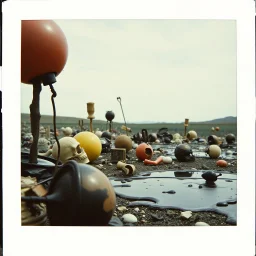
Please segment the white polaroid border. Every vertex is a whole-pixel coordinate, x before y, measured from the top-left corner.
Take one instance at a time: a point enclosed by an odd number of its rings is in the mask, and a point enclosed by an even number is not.
[[[181,0],[131,1],[110,0],[106,1],[51,1],[6,1],[3,6],[3,65],[2,69],[3,113],[3,235],[4,242],[3,247],[4,256],[23,255],[29,256],[62,255],[114,255],[118,254],[125,255],[205,255],[209,256],[224,255],[254,255],[255,243],[255,168],[254,164],[255,154],[255,112],[254,108],[255,92],[255,67],[254,63],[255,55],[254,4],[254,0],[201,0],[185,1]],[[21,227],[20,218],[20,86],[25,86],[20,84],[20,25],[22,19],[112,19],[110,18],[122,19],[232,19],[237,21],[237,84],[238,150],[238,226],[220,227],[122,227]]]

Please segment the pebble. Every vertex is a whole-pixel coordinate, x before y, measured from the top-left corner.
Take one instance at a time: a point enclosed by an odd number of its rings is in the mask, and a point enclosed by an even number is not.
[[[143,218],[145,218],[145,215],[142,215]]]
[[[120,211],[122,212],[128,209],[124,206],[119,206],[118,208],[117,206],[118,211]]]
[[[210,225],[204,222],[197,222],[196,221],[195,226],[210,226]]]
[[[137,206],[134,210],[134,211],[139,212],[139,208]]]
[[[205,165],[202,165],[203,170],[209,170],[209,167]]]
[[[146,223],[147,221],[144,219],[141,220],[142,223]]]
[[[191,170],[198,170],[195,168],[191,168]]]
[[[108,163],[109,167],[110,166],[114,165],[112,163]]]
[[[146,212],[143,210],[141,210],[140,213],[143,214]]]
[[[188,219],[192,216],[192,212],[190,211],[184,211],[186,212],[181,212],[181,217],[187,219]]]
[[[233,152],[231,150],[227,150],[226,153],[226,155],[231,155]]]
[[[136,223],[137,221],[137,219],[135,215],[131,214],[127,213],[129,214],[125,214],[121,217],[124,222],[129,223]]]

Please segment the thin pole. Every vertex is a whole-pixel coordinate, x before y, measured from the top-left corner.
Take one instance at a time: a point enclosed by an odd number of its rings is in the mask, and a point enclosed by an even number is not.
[[[125,128],[127,136],[128,136],[128,134],[126,122],[123,110],[121,102],[121,97],[117,97],[117,99],[120,104],[123,116],[125,124],[126,130]]]

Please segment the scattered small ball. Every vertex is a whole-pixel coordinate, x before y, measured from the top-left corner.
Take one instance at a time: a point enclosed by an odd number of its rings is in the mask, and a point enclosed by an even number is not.
[[[216,163],[217,166],[222,167],[227,167],[228,165],[227,161],[223,160],[218,160]]]

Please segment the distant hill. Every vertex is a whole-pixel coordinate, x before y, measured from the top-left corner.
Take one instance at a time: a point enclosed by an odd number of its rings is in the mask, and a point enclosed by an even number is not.
[[[198,123],[206,123],[211,124],[209,123],[216,124],[233,124],[237,123],[237,117],[231,116],[227,116],[227,117],[215,119],[207,121],[201,122]]]
[[[190,122],[190,124],[236,124],[237,122],[237,117],[231,116],[227,116],[227,117],[215,119],[207,121],[194,122]],[[59,125],[68,123],[77,125],[79,120],[83,119],[81,118],[71,117],[57,116],[56,121]],[[53,122],[53,117],[50,115],[41,115],[40,123],[46,123],[48,124]],[[24,122],[30,122],[30,114],[22,113],[21,114],[21,121]],[[106,120],[94,120],[92,121],[96,124],[100,124],[104,125],[106,124]],[[150,121],[146,122],[141,122],[141,124],[147,124],[160,123],[164,124],[167,122],[159,122]],[[89,121],[90,120],[84,119],[83,120],[88,123]],[[135,122],[137,123],[133,123],[133,124],[137,124],[140,122]],[[117,122],[114,123],[118,124]]]

